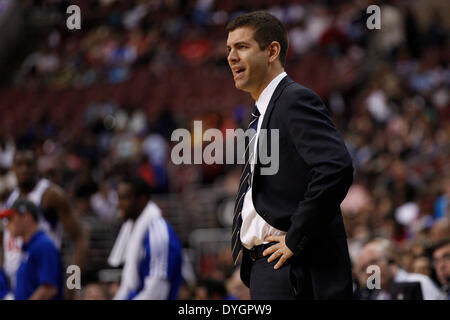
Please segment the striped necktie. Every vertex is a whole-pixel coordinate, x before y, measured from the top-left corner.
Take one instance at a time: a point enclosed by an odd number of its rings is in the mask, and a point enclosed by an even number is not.
[[[241,174],[239,185],[238,194],[236,199],[233,218],[232,239],[232,250],[233,260],[236,265],[239,256],[240,251],[241,253],[242,245],[240,239],[240,229],[242,224],[242,220],[241,213],[243,205],[245,195],[250,186],[252,177],[251,166],[250,160],[253,158],[253,151],[250,147],[252,141],[255,137],[258,123],[258,119],[260,115],[259,111],[256,105],[251,115],[250,121],[247,129],[253,129],[254,135],[249,136],[246,140],[245,147],[245,158],[246,162]]]

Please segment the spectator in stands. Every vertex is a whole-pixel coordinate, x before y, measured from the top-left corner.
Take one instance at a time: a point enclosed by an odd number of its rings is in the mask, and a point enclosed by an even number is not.
[[[191,300],[194,298],[195,294],[195,289],[196,289],[195,285],[191,285],[183,279],[182,283],[180,287],[177,299],[180,300]]]
[[[200,300],[235,300],[236,298],[228,294],[225,284],[221,281],[213,279],[204,279],[197,285],[195,293],[195,299]]]
[[[426,275],[426,276],[431,277],[431,263],[429,258],[425,256],[418,256],[413,260],[412,265],[412,272],[414,273]]]
[[[433,247],[433,263],[438,280],[444,293],[447,300],[450,300],[450,237],[441,241]]]
[[[389,300],[398,298],[392,295],[396,284],[403,283],[411,283],[416,282],[420,283],[423,300],[437,300],[442,298],[442,294],[430,278],[421,274],[409,273],[400,267],[393,259],[392,250],[389,240],[378,238],[366,244],[362,249],[358,258],[356,269],[359,278],[361,290],[361,298],[372,300]],[[369,275],[366,268],[371,265],[378,266],[380,271],[380,289],[373,289],[365,288]]]
[[[227,289],[227,291],[232,297],[236,297],[236,299],[241,300],[250,300],[250,291],[248,287],[241,281],[240,276],[240,268],[236,268],[238,269],[235,269],[230,278],[228,278],[225,284]]]
[[[22,250],[23,254],[19,268],[16,275],[16,285],[14,291],[14,298],[17,300],[39,300],[62,299],[63,287],[62,264],[60,254],[55,245],[46,233],[38,228],[38,208],[34,203],[29,200],[18,198],[10,209],[4,209],[0,215],[0,218],[7,218],[7,228],[13,237],[21,237],[23,240]]]
[[[449,175],[445,177],[444,178],[442,182],[442,194],[435,202],[434,211],[434,215],[435,219],[439,219],[445,217],[450,218],[450,175]]]
[[[110,297],[109,297],[107,292],[103,285],[100,283],[93,282],[86,285],[84,287],[82,291],[82,300],[110,300]]]
[[[103,181],[100,183],[99,190],[95,194],[91,196],[90,201],[90,206],[95,213],[95,214],[99,216],[102,221],[111,222],[115,221],[119,218],[117,210],[117,193],[112,189],[107,181]]]
[[[429,232],[429,237],[430,241],[435,242],[437,242],[447,237],[450,233],[450,218],[445,217],[440,219],[436,221],[435,222]]]

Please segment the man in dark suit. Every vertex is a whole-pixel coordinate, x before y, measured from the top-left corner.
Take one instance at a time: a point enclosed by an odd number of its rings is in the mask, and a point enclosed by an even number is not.
[[[352,296],[351,267],[340,206],[353,180],[352,160],[345,146],[342,136],[335,127],[327,109],[315,93],[291,80],[284,71],[285,60],[288,46],[287,33],[282,23],[270,14],[263,12],[253,12],[236,18],[227,25],[228,37],[227,42],[228,62],[233,73],[236,88],[250,93],[256,103],[248,127],[257,131],[256,135],[248,140],[245,155],[246,163],[242,172],[233,218],[232,248],[235,264],[242,255],[241,278],[250,289],[252,299],[346,299]],[[267,166],[260,161],[261,149],[265,149],[273,158],[272,149],[278,152],[278,170],[273,174],[263,173]],[[269,132],[278,130],[278,139],[273,139],[271,134],[260,135],[263,129]]]

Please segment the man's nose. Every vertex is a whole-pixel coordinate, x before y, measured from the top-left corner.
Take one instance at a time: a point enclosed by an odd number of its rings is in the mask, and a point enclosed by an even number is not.
[[[231,66],[232,64],[237,62],[238,60],[239,62],[239,58],[235,51],[235,50],[232,49],[228,54],[228,57],[227,58],[230,65]]]

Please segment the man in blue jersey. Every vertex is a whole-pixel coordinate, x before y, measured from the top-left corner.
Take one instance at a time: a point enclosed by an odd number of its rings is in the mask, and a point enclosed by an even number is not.
[[[22,249],[23,253],[21,262],[16,275],[16,285],[14,289],[14,298],[17,300],[37,300],[62,299],[62,284],[63,280],[61,256],[58,250],[52,241],[45,232],[39,229],[38,222],[38,209],[36,205],[27,199],[19,198],[14,203],[10,209],[3,210],[0,214],[0,218],[7,218],[7,229],[13,237],[21,237],[23,241]]]
[[[150,200],[150,190],[148,185],[141,179],[137,177],[127,177],[118,184],[118,205],[121,218],[124,222],[108,260],[111,266],[123,266],[122,277],[120,287],[114,299],[119,300],[155,300],[176,299],[181,282],[182,248],[181,243],[169,223],[164,219],[158,206]]]

